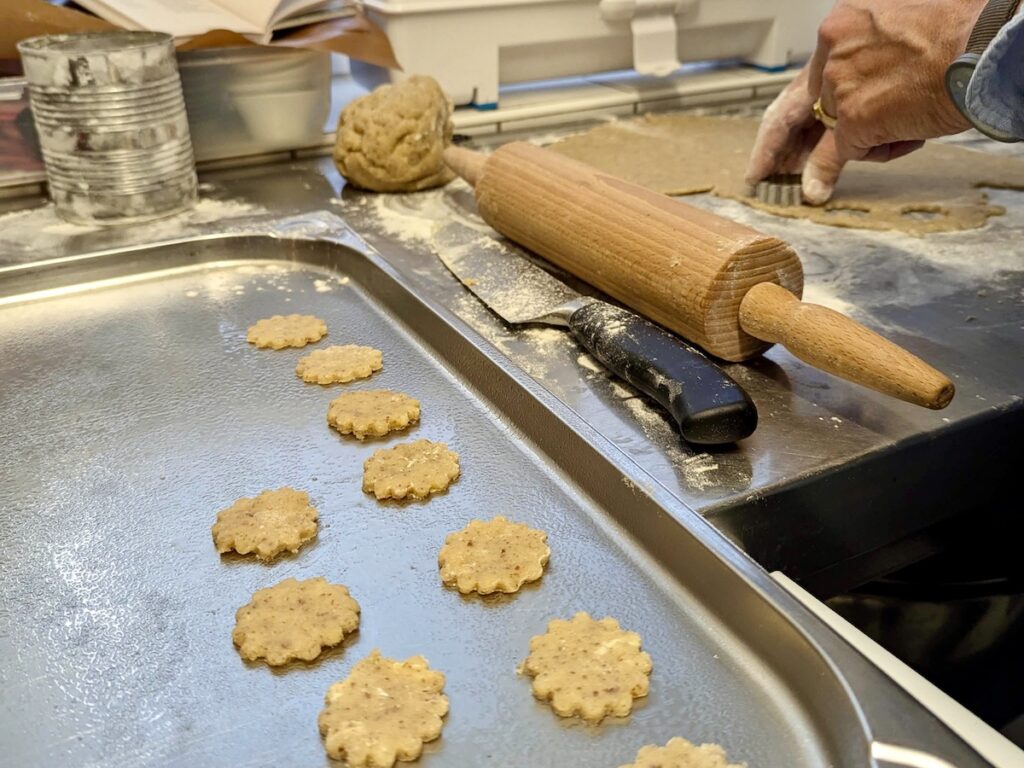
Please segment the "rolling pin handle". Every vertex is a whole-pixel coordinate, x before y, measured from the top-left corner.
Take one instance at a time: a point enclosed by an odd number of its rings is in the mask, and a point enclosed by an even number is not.
[[[457,146],[448,146],[443,152],[443,160],[451,170],[474,187],[482,174],[487,160],[486,156],[478,152]]]
[[[796,357],[813,366],[847,380],[906,401],[934,409],[943,409],[951,400],[955,391],[953,383],[944,375],[904,349],[842,314],[822,306],[802,302],[788,290],[774,283],[764,282],[752,287],[743,298],[739,312],[740,324],[744,331],[761,340],[782,344]]]

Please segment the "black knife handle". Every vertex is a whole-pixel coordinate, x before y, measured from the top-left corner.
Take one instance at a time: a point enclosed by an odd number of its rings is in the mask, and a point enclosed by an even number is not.
[[[677,422],[681,436],[690,443],[714,445],[734,442],[750,435],[757,426],[757,411],[746,392],[702,353],[660,327],[625,309],[596,300],[574,312],[569,319],[569,326],[578,341],[608,369],[660,403]]]

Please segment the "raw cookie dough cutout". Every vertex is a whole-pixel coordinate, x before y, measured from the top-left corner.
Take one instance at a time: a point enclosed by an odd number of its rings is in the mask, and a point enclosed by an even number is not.
[[[350,434],[361,440],[368,436],[377,437],[384,436],[390,432],[405,429],[420,419],[420,405],[419,401],[405,394],[388,390],[364,390],[344,393],[330,403],[327,415],[327,423],[344,435]]]
[[[352,345],[336,345],[321,349],[317,349],[299,359],[296,368],[296,373],[304,382],[324,385],[349,382],[370,377],[373,373],[382,369],[382,352],[371,347]]]
[[[310,343],[319,341],[327,332],[327,327],[323,320],[310,315],[291,314],[286,316],[278,315],[260,320],[247,330],[247,341],[259,348],[282,349],[288,347],[302,347]]]
[[[351,768],[388,768],[398,761],[411,761],[419,758],[424,743],[438,739],[442,730],[444,717],[448,711],[448,699],[443,693],[445,678],[443,673],[429,668],[427,660],[420,656],[398,661],[382,657],[377,649],[357,663],[347,678],[329,687],[325,699],[325,707],[318,716],[319,729],[324,738],[326,752],[332,758],[344,761]]]
[[[842,227],[901,231],[918,235],[983,227],[989,217],[1006,213],[1001,207],[990,205],[983,187],[1024,189],[1024,159],[979,152],[936,142],[891,163],[850,163],[844,170],[832,200],[824,206],[772,207],[746,195],[743,174],[759,123],[758,119],[680,115],[655,115],[603,125],[554,144],[549,148],[616,176],[666,194],[681,195],[709,192],[785,217],[807,219],[817,223]]]
[[[288,578],[274,586],[256,591],[250,603],[238,609],[232,638],[242,657],[248,661],[264,660],[268,665],[279,666],[296,659],[312,661],[326,648],[337,645],[349,634],[359,628],[360,606],[345,586],[328,583],[322,576],[304,581]]]
[[[317,510],[309,503],[309,494],[289,487],[264,491],[254,498],[243,497],[227,508],[219,512],[212,528],[212,534],[217,551],[222,554],[233,550],[242,555],[254,554],[258,559],[269,562],[285,551],[293,553],[317,536],[318,520]]]
[[[422,499],[433,493],[444,491],[459,475],[460,471],[458,454],[448,449],[446,444],[423,440],[401,444],[390,449],[380,449],[364,462],[363,491],[374,494],[378,500],[411,498]]]
[[[443,149],[452,139],[451,104],[435,80],[429,76],[414,75],[401,82],[383,85],[348,104],[340,114],[333,155],[336,166],[349,182],[358,187],[379,192],[412,192],[446,184],[455,177],[442,160]]]
[[[495,592],[512,593],[517,592],[524,583],[540,579],[550,555],[546,533],[498,516],[489,521],[473,520],[463,529],[448,535],[438,557],[441,576],[445,584],[456,587],[463,595],[474,591],[484,596]]]
[[[649,654],[641,650],[641,638],[637,633],[623,630],[614,618],[592,619],[586,612],[579,612],[570,620],[552,619],[545,634],[533,637],[530,642],[530,653],[522,665],[522,672],[533,677],[532,692],[537,699],[548,701],[559,716],[566,717],[577,715],[588,721],[599,722],[607,715],[624,717],[631,712],[634,699],[647,695],[652,664]]]
[[[640,749],[633,763],[619,767],[622,768],[746,768],[745,764],[737,764],[729,763],[724,749],[718,744],[702,744],[698,746],[680,737],[676,737],[669,740],[665,746],[648,745]]]

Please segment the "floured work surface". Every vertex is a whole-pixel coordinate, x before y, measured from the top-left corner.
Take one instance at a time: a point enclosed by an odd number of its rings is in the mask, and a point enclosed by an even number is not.
[[[1024,159],[994,155],[932,142],[917,152],[888,164],[850,163],[844,170],[832,200],[824,206],[774,207],[745,196],[743,175],[759,124],[756,119],[683,115],[647,115],[638,119],[611,123],[556,143],[550,148],[610,173],[666,194],[681,195],[709,192],[790,218],[801,218],[832,226],[901,231],[917,235],[982,227],[990,216],[1003,214],[1004,208],[989,203],[984,187],[1024,189]]]
[[[701,513],[766,568],[804,579],[824,573],[832,590],[839,580],[852,586],[878,577],[881,560],[857,556],[888,548],[896,560],[920,556],[904,546],[908,534],[950,516],[952,499],[960,505],[1001,488],[1006,462],[983,450],[964,452],[962,441],[1013,439],[1014,421],[1024,414],[1019,395],[1024,373],[1024,248],[1024,191],[991,190],[992,201],[1008,211],[981,228],[923,237],[894,232],[830,227],[776,216],[733,200],[700,193],[685,201],[789,242],[799,254],[805,273],[804,299],[841,311],[909,349],[952,377],[959,392],[950,407],[940,412],[912,406],[809,367],[776,345],[761,359],[724,367],[752,396],[761,414],[757,431],[733,448],[708,452],[681,442],[675,425],[659,406],[610,374],[561,328],[506,325],[452,275],[433,254],[435,249],[490,248],[519,254],[475,216],[471,190],[459,181],[443,189],[403,196],[355,195],[344,201],[343,213],[378,249],[417,281],[418,289],[447,305],[520,368],[578,414],[690,508]],[[866,457],[883,477],[895,478],[899,492],[866,498],[874,484],[861,484],[860,466]],[[993,151],[1024,153],[1023,145],[1003,145],[968,135],[956,139]],[[558,276],[585,294],[594,290],[565,274]],[[934,481],[921,486],[919,468],[927,466]],[[848,483],[849,493],[835,494],[835,483]],[[535,139],[549,145],[550,133]]]
[[[0,447],[0,462],[32,471],[5,472],[0,484],[4,587],[0,595],[0,652],[5,660],[0,738],[11,766],[93,764],[147,766],[326,765],[316,724],[326,691],[374,648],[396,660],[422,654],[445,675],[450,707],[441,740],[425,745],[422,766],[619,765],[632,761],[639,748],[674,735],[724,744],[735,761],[801,768],[829,763],[805,710],[747,646],[637,548],[615,542],[625,535],[606,511],[519,437],[524,427],[478,395],[390,313],[409,311],[410,300],[364,257],[334,246],[249,237],[238,243],[203,241],[130,256],[137,269],[240,256],[282,261],[194,269],[24,304],[0,304],[1,415],[8,427]],[[514,673],[550,620],[581,610],[614,617],[641,634],[655,665],[649,692],[627,722],[610,718],[599,728],[567,727],[531,694],[530,680]],[[341,438],[323,422],[327,405],[338,389],[307,386],[293,372],[306,348],[269,352],[251,347],[244,336],[255,318],[294,312],[316,315],[329,324],[332,344],[349,342],[347,329],[358,329],[357,341],[383,351],[387,363],[372,386],[413,391],[424,407],[420,425],[369,445]],[[315,662],[271,669],[243,661],[230,640],[236,612],[256,591],[285,579],[322,577],[347,587],[362,607],[359,631]],[[441,584],[436,556],[447,535],[480,515],[514,514],[516,520],[548,533],[553,559],[542,580],[509,597],[466,598]],[[210,540],[211,512],[257,488],[287,486],[304,489],[316,502],[322,532],[296,556],[270,566],[218,555]],[[460,454],[464,475],[446,492],[424,502],[382,503],[361,490],[362,461],[376,449],[412,439],[443,441]],[[339,259],[350,280],[302,261]],[[560,429],[554,417],[529,429]],[[436,328],[421,315],[417,333]],[[620,476],[606,483],[627,493]]]

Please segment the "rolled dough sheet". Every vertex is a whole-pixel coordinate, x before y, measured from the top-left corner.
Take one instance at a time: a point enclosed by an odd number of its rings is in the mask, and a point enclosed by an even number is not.
[[[990,204],[983,187],[1024,189],[1024,159],[994,155],[932,142],[920,150],[888,164],[852,163],[845,168],[832,201],[822,207],[801,206],[787,207],[769,206],[745,195],[743,174],[759,123],[757,119],[684,115],[648,115],[634,120],[610,123],[553,144],[551,149],[638,184],[673,196],[712,192],[721,197],[732,198],[780,216],[806,219],[831,226],[902,231],[918,235],[982,227],[990,216],[1005,214],[1005,209]]]

